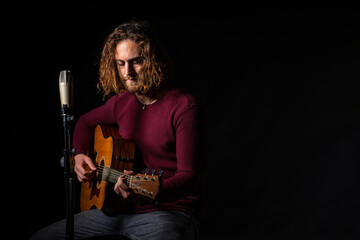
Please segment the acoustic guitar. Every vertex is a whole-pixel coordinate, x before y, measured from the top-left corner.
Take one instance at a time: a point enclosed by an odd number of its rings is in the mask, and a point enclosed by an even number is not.
[[[92,158],[97,169],[95,178],[88,182],[83,182],[81,186],[80,203],[80,211],[86,211],[95,208],[105,211],[124,211],[129,201],[123,199],[114,192],[114,185],[120,176],[125,175],[128,187],[133,191],[135,197],[138,201],[151,200],[155,200],[158,193],[160,183],[159,176],[155,175],[153,170],[151,175],[148,175],[148,169],[145,170],[145,174],[127,175],[122,171],[127,170],[133,170],[135,158],[135,143],[131,140],[124,139],[119,135],[118,128],[102,125],[98,125],[95,129],[93,141],[93,146],[88,154]]]

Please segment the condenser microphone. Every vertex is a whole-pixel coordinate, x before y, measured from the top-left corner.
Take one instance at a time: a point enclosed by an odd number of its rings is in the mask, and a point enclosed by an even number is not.
[[[65,239],[74,240],[74,215],[75,201],[74,203],[75,195],[74,191],[75,187],[75,177],[73,169],[71,165],[72,159],[70,155],[76,151],[70,149],[72,144],[71,145],[70,122],[75,118],[72,114],[73,110],[73,95],[74,91],[73,86],[73,78],[70,70],[64,70],[60,72],[59,81],[59,88],[61,105],[63,122],[64,134],[64,155],[62,159],[64,171],[64,176],[66,180],[65,190],[66,194],[66,230]]]
[[[73,79],[71,71],[67,70],[64,70],[60,72],[59,81],[59,90],[60,94],[61,108],[64,114],[72,113],[73,109],[73,92],[74,94],[73,86]]]

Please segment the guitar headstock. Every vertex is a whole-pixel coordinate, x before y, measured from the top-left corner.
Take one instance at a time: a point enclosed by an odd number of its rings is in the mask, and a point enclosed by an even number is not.
[[[135,194],[138,194],[145,197],[150,199],[155,200],[157,195],[159,191],[160,182],[159,180],[159,176],[153,175],[141,174],[137,174],[135,175],[131,175],[131,177],[129,183],[129,188],[131,188]]]

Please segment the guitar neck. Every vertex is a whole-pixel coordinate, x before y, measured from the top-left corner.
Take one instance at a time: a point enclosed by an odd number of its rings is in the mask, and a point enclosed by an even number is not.
[[[127,183],[128,185],[131,179],[131,176],[124,173],[108,167],[107,166],[99,165],[101,166],[97,166],[98,173],[98,177],[101,177],[101,180],[109,182],[115,184],[120,176],[125,175],[126,175]]]
[[[97,166],[97,179],[105,181],[112,183],[116,183],[119,177],[125,175],[126,179],[126,183],[129,188],[133,189],[135,194],[138,194],[147,199],[155,199],[159,190],[159,176],[155,176],[154,174],[150,175],[144,174],[128,175],[123,172],[119,171],[103,165],[99,165],[101,166]]]

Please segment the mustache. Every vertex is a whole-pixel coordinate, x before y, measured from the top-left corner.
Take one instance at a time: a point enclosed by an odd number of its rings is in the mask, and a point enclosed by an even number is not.
[[[126,77],[125,75],[124,80],[137,80],[137,77],[127,76]]]

